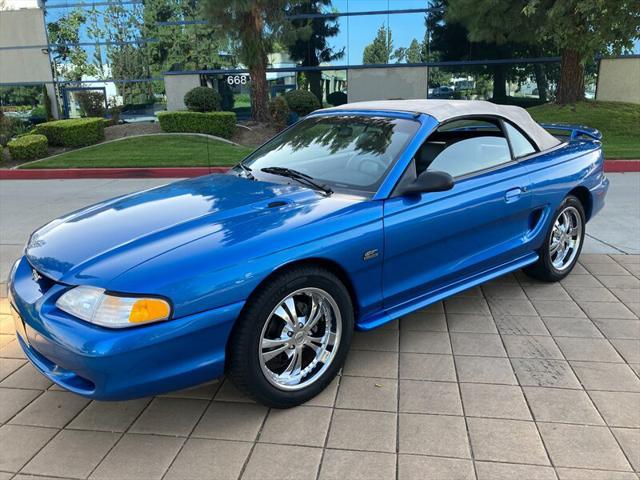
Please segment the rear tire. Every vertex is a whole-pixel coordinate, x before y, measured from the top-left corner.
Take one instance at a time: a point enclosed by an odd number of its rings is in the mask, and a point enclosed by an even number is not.
[[[538,250],[539,258],[536,263],[523,269],[526,274],[536,279],[548,282],[556,282],[566,277],[577,263],[584,241],[586,219],[583,205],[577,197],[571,195],[566,197],[553,216],[548,229],[543,246]]]
[[[229,376],[239,389],[262,404],[277,408],[288,408],[306,402],[324,390],[335,377],[345,361],[352,337],[354,325],[353,307],[349,293],[341,281],[329,271],[315,266],[294,268],[276,276],[252,296],[240,317],[230,341],[228,369]]]

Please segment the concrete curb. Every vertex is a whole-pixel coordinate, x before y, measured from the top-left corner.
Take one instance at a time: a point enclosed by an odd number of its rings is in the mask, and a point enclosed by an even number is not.
[[[194,177],[214,173],[225,173],[231,167],[174,167],[166,168],[92,168],[80,169],[76,168],[70,169],[31,169],[27,170],[9,169],[0,169],[0,180],[56,179],[118,178],[179,178]],[[605,160],[605,171],[609,173],[640,172],[640,160]]]
[[[640,172],[640,160],[605,160],[605,172],[613,173],[634,172]]]

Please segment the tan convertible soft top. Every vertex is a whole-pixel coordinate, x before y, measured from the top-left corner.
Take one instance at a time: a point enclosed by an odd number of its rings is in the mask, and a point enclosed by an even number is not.
[[[386,100],[349,103],[323,110],[322,112],[338,110],[370,110],[401,111],[428,114],[441,123],[461,116],[482,115],[498,116],[510,121],[524,131],[537,145],[540,150],[546,150],[562,143],[533,120],[527,111],[520,107],[514,106],[498,105],[487,101],[467,100],[442,100],[410,99],[408,100]]]

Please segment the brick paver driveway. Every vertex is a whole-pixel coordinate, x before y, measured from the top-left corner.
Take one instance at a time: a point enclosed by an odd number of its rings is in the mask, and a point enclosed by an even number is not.
[[[271,410],[247,401],[226,381],[163,396],[119,403],[92,402],[54,387],[25,361],[15,341],[6,298],[1,301],[0,377],[0,478],[27,479],[28,475],[99,479],[252,478],[425,479],[637,479],[640,461],[640,255],[583,255],[575,271],[561,284],[540,284],[519,273],[497,279],[376,331],[357,334],[342,376],[324,393],[305,406],[285,411]]]

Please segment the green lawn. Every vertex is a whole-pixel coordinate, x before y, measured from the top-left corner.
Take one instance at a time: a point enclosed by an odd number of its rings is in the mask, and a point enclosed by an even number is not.
[[[71,151],[53,158],[25,165],[19,168],[37,169],[42,168],[120,167],[178,167],[201,166],[226,166],[235,164],[251,152],[252,148],[232,145],[198,136],[157,135],[145,137],[136,137],[114,142],[96,145],[82,150]]]
[[[580,124],[598,129],[602,132],[605,157],[609,159],[640,159],[640,105],[627,103],[592,101],[586,101],[564,106],[547,104],[527,109],[534,119],[539,122]]]

